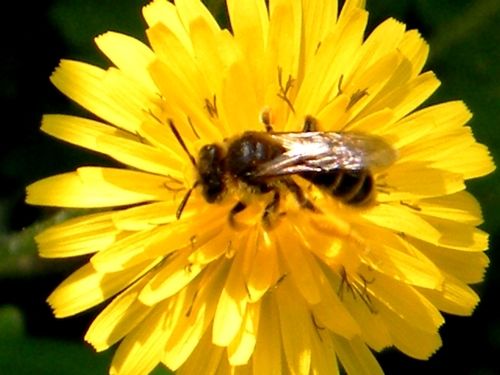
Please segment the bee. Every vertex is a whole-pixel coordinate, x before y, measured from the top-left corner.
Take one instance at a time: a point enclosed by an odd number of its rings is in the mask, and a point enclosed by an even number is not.
[[[316,130],[316,120],[310,116],[305,119],[303,132],[274,132],[270,126],[266,124],[267,131],[248,131],[221,144],[209,144],[201,147],[196,161],[190,154],[171,120],[169,122],[171,129],[198,172],[198,179],[182,200],[176,214],[179,219],[193,189],[201,185],[202,195],[208,203],[221,202],[231,183],[241,183],[257,194],[273,193],[272,198],[264,209],[263,222],[270,226],[270,215],[278,210],[281,192],[284,188],[291,192],[300,206],[312,211],[319,211],[307,197],[292,176],[298,176],[308,181],[336,199],[347,205],[356,206],[368,205],[373,201],[375,186],[372,170],[386,167],[392,164],[396,158],[395,150],[381,138],[371,135],[352,132],[321,132]],[[239,201],[229,212],[229,222],[234,225],[234,216],[246,208],[246,203]]]

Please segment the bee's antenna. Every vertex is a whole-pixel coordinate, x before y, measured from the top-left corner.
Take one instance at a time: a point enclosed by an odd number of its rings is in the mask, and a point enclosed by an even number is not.
[[[176,219],[179,220],[186,205],[194,188],[196,188],[198,184],[198,181],[196,181],[192,187],[187,191],[177,209],[176,214]]]
[[[172,119],[167,119],[172,132],[183,149],[185,151],[194,167],[197,168],[196,160],[189,151],[178,131]],[[191,188],[187,191],[179,205],[176,214],[176,219],[179,220],[186,205],[188,200],[189,199],[194,188],[198,185],[199,181],[196,181]]]
[[[174,135],[181,146],[188,156],[190,160],[194,167],[196,167],[197,166],[195,158],[191,155],[178,131],[173,122],[171,119],[168,119],[168,122],[171,129]]]

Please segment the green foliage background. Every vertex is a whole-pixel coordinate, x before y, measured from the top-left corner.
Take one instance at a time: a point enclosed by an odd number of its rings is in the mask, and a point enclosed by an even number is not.
[[[81,338],[97,310],[64,320],[55,320],[45,302],[45,298],[82,260],[39,260],[32,237],[40,228],[74,214],[26,206],[23,202],[25,185],[40,178],[72,169],[83,164],[105,164],[109,161],[51,139],[38,131],[42,113],[84,113],[49,85],[48,77],[60,58],[70,58],[107,66],[107,61],[99,54],[92,41],[95,36],[109,30],[120,31],[145,41],[144,24],[139,10],[148,1],[90,0],[47,0],[35,2],[10,2],[3,5],[4,17],[16,23],[1,22],[2,52],[0,90],[4,133],[0,141],[0,343],[0,374],[77,375],[107,373],[112,351],[96,354]],[[431,45],[431,56],[426,68],[435,71],[444,84],[430,102],[463,98],[475,115],[471,125],[478,140],[488,145],[495,159],[500,162],[500,8],[499,0],[398,0],[368,1],[371,28],[389,16],[405,22],[411,28],[418,28]],[[415,361],[389,349],[378,356],[387,374],[439,374],[451,372],[468,375],[492,375],[500,373],[500,315],[496,306],[497,291],[500,286],[499,267],[500,219],[499,174],[470,182],[469,187],[482,203],[486,222],[482,227],[491,234],[491,264],[485,282],[475,287],[483,299],[472,318],[447,317],[447,323],[442,330],[444,347],[428,361]],[[206,1],[222,23],[226,23],[225,6],[221,0]],[[167,373],[160,368],[154,374]]]

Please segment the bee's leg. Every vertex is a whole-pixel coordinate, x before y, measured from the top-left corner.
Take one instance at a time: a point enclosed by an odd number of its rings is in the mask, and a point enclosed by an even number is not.
[[[295,197],[295,198],[301,207],[310,210],[314,212],[319,212],[319,211],[313,204],[310,200],[306,198],[301,188],[300,187],[293,179],[289,178],[283,178],[282,181],[284,184],[288,189]]]
[[[263,223],[266,228],[270,228],[272,226],[271,219],[271,215],[278,211],[279,204],[280,198],[280,194],[278,190],[274,190],[274,194],[272,199],[266,206],[262,217]]]
[[[235,215],[244,210],[247,206],[246,204],[240,201],[238,201],[232,208],[229,213],[229,219],[228,217],[229,223],[233,228],[237,226],[237,224],[235,221]]]
[[[264,124],[266,132],[271,132],[273,131],[271,113],[271,109],[269,108],[265,108],[261,111],[260,115],[260,119],[263,124]]]
[[[176,219],[179,220],[190,196],[192,192],[193,188],[189,189],[183,198],[178,207],[176,213]]]
[[[307,115],[305,119],[304,124],[302,131],[305,132],[313,132],[317,131],[317,120],[313,117],[309,115]]]

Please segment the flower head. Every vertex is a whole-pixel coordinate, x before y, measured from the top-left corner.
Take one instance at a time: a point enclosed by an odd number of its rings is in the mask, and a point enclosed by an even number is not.
[[[348,0],[339,12],[336,1],[264,0],[227,0],[232,32],[221,29],[200,0],[154,1],[144,8],[149,47],[128,36],[109,32],[95,39],[98,46],[114,65],[106,70],[80,62],[64,60],[50,78],[58,89],[98,117],[99,121],[64,115],[45,115],[41,130],[65,141],[105,154],[123,164],[123,168],[86,167],[39,181],[28,187],[28,203],[64,207],[103,208],[102,212],[73,219],[46,230],[37,237],[41,256],[54,258],[93,254],[89,262],[65,280],[48,299],[58,318],[73,315],[111,299],[87,332],[86,339],[100,352],[121,341],[111,366],[111,374],[147,374],[160,363],[182,374],[229,373],[235,368],[247,374],[336,374],[341,366],[350,374],[382,374],[372,352],[392,346],[414,358],[427,359],[441,344],[438,328],[444,323],[442,312],[468,316],[479,300],[468,284],[480,282],[487,264],[487,235],[477,228],[482,219],[477,201],[465,191],[464,181],[490,173],[494,167],[486,148],[476,142],[467,123],[472,114],[458,101],[417,109],[440,85],[433,72],[422,72],[429,48],[417,32],[390,18],[364,38],[368,15],[361,0]]]

